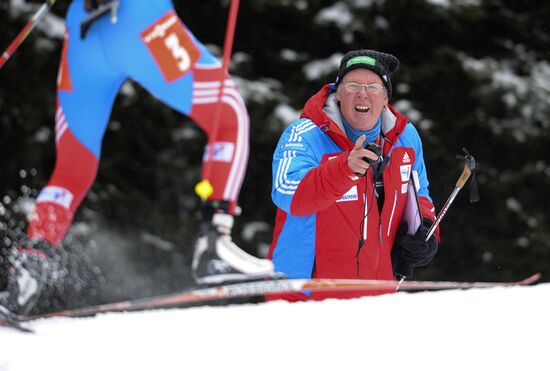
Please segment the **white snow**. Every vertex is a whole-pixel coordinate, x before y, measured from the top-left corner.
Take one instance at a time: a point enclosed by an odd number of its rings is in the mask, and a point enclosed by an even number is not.
[[[305,75],[308,80],[316,80],[330,73],[334,74],[334,79],[336,79],[340,62],[344,54],[336,53],[325,59],[318,60],[314,60],[308,63],[303,66],[303,71]]]
[[[286,126],[300,118],[300,111],[295,109],[287,104],[279,104],[274,110],[273,115],[277,118]]]
[[[323,24],[334,23],[340,28],[343,29],[347,27],[352,23],[353,19],[353,15],[350,10],[347,4],[341,2],[337,2],[329,7],[323,9],[316,15],[315,19],[316,23],[323,25]]]
[[[35,321],[28,324],[36,333],[26,334],[0,327],[0,371],[127,370],[330,370],[500,370],[546,370],[550,367],[547,355],[550,331],[550,283],[531,287],[522,287],[415,293],[403,293],[349,300],[327,300],[323,302],[289,303],[279,301],[264,304],[163,310],[134,313],[111,313],[83,319],[59,318]]]
[[[452,6],[468,6],[479,7],[482,3],[478,0],[426,0],[430,3],[434,5],[443,7],[448,8]]]

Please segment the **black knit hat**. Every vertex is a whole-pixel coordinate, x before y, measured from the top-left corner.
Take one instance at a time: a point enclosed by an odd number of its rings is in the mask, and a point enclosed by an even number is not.
[[[345,54],[341,61],[338,74],[336,81],[337,86],[342,80],[345,74],[354,69],[361,68],[369,69],[377,74],[381,79],[388,93],[388,99],[390,99],[392,95],[392,87],[390,75],[399,68],[399,62],[398,58],[390,54],[380,52],[372,50],[354,50]]]

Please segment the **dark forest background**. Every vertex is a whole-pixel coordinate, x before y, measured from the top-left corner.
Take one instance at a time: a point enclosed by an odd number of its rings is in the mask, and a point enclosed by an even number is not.
[[[240,200],[243,212],[237,223],[234,239],[253,254],[263,254],[270,241],[275,210],[270,198],[272,154],[281,131],[294,119],[309,96],[335,77],[339,60],[347,50],[366,48],[389,52],[401,58],[401,68],[392,77],[395,92],[391,103],[415,122],[423,139],[432,198],[439,209],[450,195],[464,165],[454,157],[465,147],[477,158],[480,202],[468,203],[468,190],[463,188],[441,224],[443,243],[431,266],[416,271],[415,279],[460,280],[514,280],[540,270],[546,282],[550,276],[550,240],[548,194],[550,187],[550,26],[550,2],[538,1],[471,0],[467,1],[377,0],[333,1],[311,0],[241,0],[230,71],[245,98],[251,118],[251,157]],[[200,176],[199,165],[206,139],[190,120],[162,105],[136,84],[127,83],[118,97],[105,138],[98,179],[79,211],[66,242],[69,281],[58,305],[75,305],[85,301],[104,301],[165,292],[190,286],[189,265],[200,203],[192,190]],[[56,29],[64,17],[68,2],[59,0],[48,16],[0,71],[0,220],[5,228],[23,229],[34,197],[49,177],[55,160],[54,135],[55,84],[63,32]],[[176,10],[191,31],[217,55],[221,55],[229,1],[205,0],[200,1],[175,1]],[[4,0],[0,1],[0,49],[5,49],[41,3],[27,1],[28,10]]]

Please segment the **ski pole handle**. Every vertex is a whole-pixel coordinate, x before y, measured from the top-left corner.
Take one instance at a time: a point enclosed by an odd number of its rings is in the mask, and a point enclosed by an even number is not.
[[[33,16],[10,44],[0,57],[0,70],[26,38],[51,7],[57,0],[49,0],[43,4]]]
[[[464,165],[464,168],[461,175],[456,183],[455,187],[459,189],[461,189],[465,184],[471,175],[471,171],[469,167],[470,166]]]

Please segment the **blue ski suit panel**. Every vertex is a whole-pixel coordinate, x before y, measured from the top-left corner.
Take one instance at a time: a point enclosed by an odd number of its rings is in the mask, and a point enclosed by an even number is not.
[[[315,259],[315,252],[316,214],[304,216],[297,216],[291,215],[290,209],[293,197],[298,184],[310,169],[315,167],[319,164],[324,153],[341,152],[340,148],[326,135],[322,133],[319,127],[309,119],[300,119],[289,125],[282,135],[278,143],[274,154],[272,172],[273,179],[272,198],[273,202],[288,215],[283,229],[279,237],[278,246],[290,246],[296,242],[296,236],[301,236],[300,248],[275,248],[272,259],[278,271],[282,271],[290,278],[310,277]]]
[[[69,92],[59,90],[58,96],[71,130],[80,142],[99,159],[102,139],[107,125],[114,101],[123,82],[129,78],[138,83],[158,99],[179,112],[188,116],[192,101],[193,73],[189,72],[180,78],[170,83],[166,81],[151,54],[139,36],[144,30],[173,8],[171,0],[139,0],[121,1],[116,24],[111,23],[111,18],[108,14],[93,22],[84,41],[80,37],[80,23],[90,14],[84,10],[83,0],[76,0],[71,3],[66,20],[68,35],[68,63],[73,90]],[[219,61],[186,29],[201,52],[201,57],[197,64],[219,66]]]

